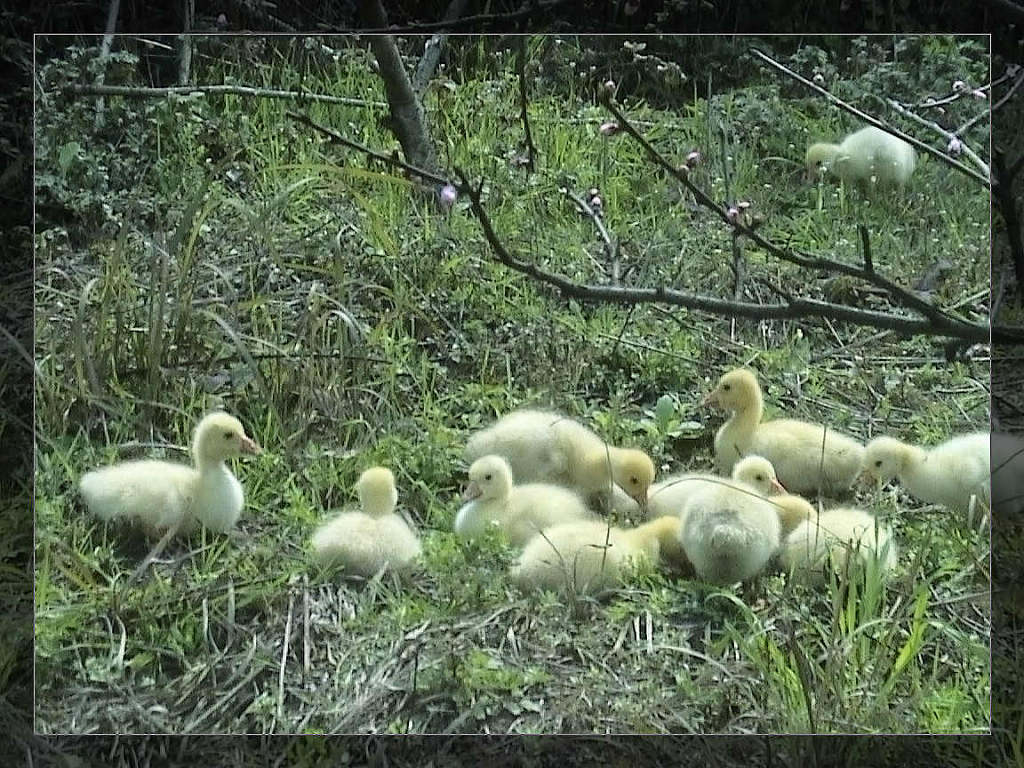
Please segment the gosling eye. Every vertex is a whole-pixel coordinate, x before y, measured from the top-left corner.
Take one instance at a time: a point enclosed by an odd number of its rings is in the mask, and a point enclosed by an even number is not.
[[[731,387],[731,385],[729,384],[723,384],[722,388],[724,392],[725,391],[729,391]]]
[[[760,474],[755,478],[759,481],[764,481],[765,479],[764,475],[762,474]]]
[[[492,474],[486,474],[484,479],[488,481],[492,479]]]
[[[631,485],[637,485],[639,484],[639,480],[637,477],[633,476],[632,478],[631,476],[629,481]]]
[[[877,460],[873,463],[876,468],[880,468],[883,464],[882,460]]]
[[[230,431],[224,433],[224,436],[226,440],[230,440],[234,437],[234,433]]]

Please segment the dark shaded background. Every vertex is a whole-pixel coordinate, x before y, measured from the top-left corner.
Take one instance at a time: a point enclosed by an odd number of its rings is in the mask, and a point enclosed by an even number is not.
[[[382,766],[633,765],[856,766],[1021,765],[1019,730],[1024,722],[1024,622],[1022,578],[1024,553],[1009,551],[1004,542],[1019,539],[1024,519],[993,519],[993,737],[599,737],[119,737],[89,736],[40,738],[32,734],[32,381],[29,360],[32,348],[32,34],[95,33],[104,31],[109,4],[89,1],[45,4],[0,13],[7,37],[0,49],[0,70],[11,85],[0,92],[2,170],[0,174],[0,286],[4,287],[0,341],[8,362],[0,372],[0,398],[5,409],[0,442],[0,615],[4,615],[0,663],[13,671],[9,689],[0,693],[0,765],[65,766],[283,766],[317,764]],[[1010,61],[1023,64],[1024,7],[1011,0],[804,0],[527,0],[496,0],[490,3],[467,0],[458,32],[562,32],[780,34],[903,32],[992,33],[993,73],[999,75]],[[333,0],[320,4],[282,0],[271,6],[234,0],[211,3],[196,1],[194,31],[223,29],[232,32],[343,32],[361,26],[355,0]],[[182,31],[185,3],[161,4],[122,0],[118,16],[117,33],[174,33]],[[435,31],[430,24],[444,17],[448,2],[405,0],[385,3],[390,22],[408,32]],[[992,144],[1005,149],[1011,163],[1024,154],[1024,94],[995,114]],[[1010,350],[993,349],[993,393],[1007,392],[1024,377]],[[998,212],[993,213],[993,268],[1001,270],[1009,257],[1005,226]],[[1007,399],[997,397],[992,405],[1003,427],[1024,426],[1024,418]],[[175,63],[152,58],[154,81],[173,76]],[[1020,302],[1021,287],[1009,284],[1004,303]]]

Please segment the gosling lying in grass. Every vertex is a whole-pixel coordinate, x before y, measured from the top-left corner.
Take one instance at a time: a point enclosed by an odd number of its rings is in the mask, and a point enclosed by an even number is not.
[[[680,536],[683,547],[699,578],[710,583],[726,586],[752,578],[762,571],[778,547],[780,535],[780,519],[774,506],[753,487],[740,484],[732,484],[702,489],[688,499],[683,509]]]
[[[517,483],[540,482],[558,484],[574,489],[587,499],[596,495],[607,508],[613,507],[615,485],[640,507],[644,505],[649,487],[655,476],[654,462],[642,451],[607,445],[598,435],[572,419],[554,412],[524,409],[508,414],[489,427],[473,435],[468,442],[465,451],[466,461],[472,462],[486,455],[500,455],[507,460]]]
[[[408,572],[416,567],[422,550],[418,537],[395,511],[398,497],[393,474],[385,467],[373,467],[363,472],[356,485],[360,509],[344,511],[319,527],[312,536],[312,546],[315,558],[321,565],[344,568],[345,573],[368,578],[383,570],[390,570],[400,573]]]
[[[461,540],[469,541],[479,537],[492,525],[499,528],[513,547],[521,547],[539,530],[562,522],[595,519],[578,493],[562,486],[544,483],[530,483],[513,486],[513,477],[507,461],[499,455],[489,455],[476,460],[469,469],[469,483],[463,496],[467,503],[459,510],[454,523],[454,531]]]
[[[596,595],[621,585],[631,569],[644,563],[656,564],[661,556],[663,542],[670,550],[677,547],[679,520],[672,517],[661,517],[632,529],[617,528],[601,521],[575,521],[552,526],[531,538],[510,573],[511,580],[524,590],[549,590],[580,595]]]
[[[865,565],[870,562],[876,563],[881,574],[886,575],[894,569],[896,562],[896,544],[888,527],[868,513],[858,509],[845,507],[828,510],[799,524],[786,538],[781,549],[779,560],[784,568],[796,577],[812,582],[823,581],[826,564],[830,564],[834,571],[841,576],[848,572],[850,555],[854,555]]]

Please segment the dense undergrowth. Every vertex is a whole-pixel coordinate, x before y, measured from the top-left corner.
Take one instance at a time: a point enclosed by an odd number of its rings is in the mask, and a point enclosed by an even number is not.
[[[983,732],[989,727],[988,530],[888,489],[858,499],[894,527],[900,546],[900,567],[886,586],[871,578],[812,591],[773,573],[741,591],[717,590],[668,572],[646,574],[605,604],[521,596],[505,580],[513,553],[497,541],[460,549],[450,531],[465,471],[460,452],[468,434],[519,404],[549,404],[589,423],[610,441],[643,447],[663,471],[710,467],[710,440],[719,417],[698,407],[713,378],[730,365],[751,364],[762,374],[770,415],[783,412],[823,421],[864,439],[883,432],[927,444],[988,423],[987,359],[947,363],[935,342],[836,323],[736,321],[657,306],[582,305],[496,263],[464,201],[445,212],[408,180],[327,142],[284,115],[294,102],[232,94],[121,100],[69,95],[61,87],[93,79],[96,50],[69,45],[37,72],[36,407],[36,729],[43,732]],[[610,268],[592,224],[561,191],[601,190],[606,227],[619,239],[627,283],[733,296],[732,234],[652,166],[629,138],[598,133],[608,116],[592,99],[602,73],[573,65],[595,55],[571,39],[530,40],[531,119],[539,168],[524,172],[514,60],[482,41],[458,40],[425,99],[441,162],[485,181],[485,205],[506,245],[527,260],[587,283],[608,282]],[[988,192],[932,158],[923,158],[905,194],[879,195],[799,179],[804,147],[856,127],[843,115],[753,65],[740,40],[736,55],[748,68],[744,85],[708,96],[696,72],[664,88],[677,103],[618,96],[658,150],[681,161],[696,147],[704,157],[693,179],[718,200],[750,200],[771,238],[857,263],[859,223],[868,227],[875,266],[909,287],[943,260],[949,264],[929,298],[978,320],[988,313]],[[239,416],[266,453],[238,464],[248,505],[237,536],[199,535],[170,549],[139,584],[125,584],[147,547],[86,516],[74,492],[84,470],[128,455],[174,456],[202,411],[221,404]],[[195,80],[334,94],[367,104],[301,104],[311,117],[382,153],[395,148],[368,50],[347,40],[327,39],[336,55],[291,39],[229,38],[197,41]],[[394,469],[402,503],[424,534],[426,572],[413,580],[354,584],[309,566],[307,536],[328,509],[346,505],[359,472],[376,462]],[[850,55],[838,59],[829,40],[809,41],[787,61],[873,113],[883,112],[873,92],[911,103],[948,92],[952,81],[984,82],[987,53],[976,41],[934,37],[843,42]],[[886,298],[850,281],[785,265],[745,246],[747,300],[775,301],[758,276],[797,294],[886,309]],[[107,84],[140,84],[135,55],[120,51],[106,70]],[[968,117],[977,106],[963,99],[948,106]],[[985,146],[984,122],[970,138]],[[919,126],[899,124],[929,142]]]

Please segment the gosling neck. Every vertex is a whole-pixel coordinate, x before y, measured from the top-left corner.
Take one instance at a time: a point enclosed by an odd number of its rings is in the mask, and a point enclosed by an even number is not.
[[[581,462],[580,477],[576,478],[578,483],[586,486],[591,491],[610,491],[613,484],[613,473],[612,468],[617,460],[621,449],[610,445],[602,445],[601,449],[596,449],[584,456]]]
[[[377,495],[360,499],[360,506],[363,512],[372,517],[382,517],[394,512],[397,502],[397,498],[390,494],[386,496]]]
[[[211,455],[205,450],[202,442],[197,440],[193,448],[193,459],[196,467],[200,474],[214,473],[218,471],[228,471],[224,457]]]
[[[759,388],[755,388],[750,403],[745,407],[733,410],[732,414],[723,428],[723,436],[729,444],[734,443],[744,446],[752,437],[763,416],[763,398]]]

